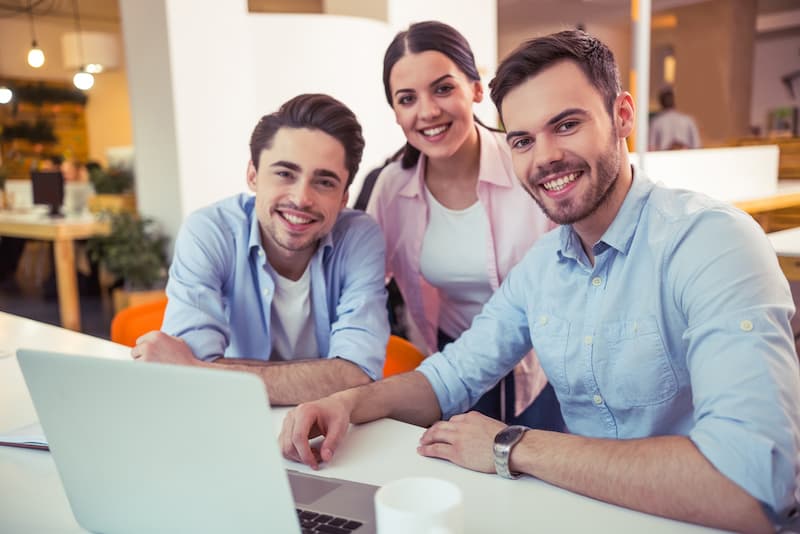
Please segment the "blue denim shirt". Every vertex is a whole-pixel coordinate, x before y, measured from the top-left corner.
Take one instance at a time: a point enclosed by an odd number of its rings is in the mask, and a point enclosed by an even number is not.
[[[183,339],[198,358],[207,360],[219,357],[269,360],[272,347],[270,324],[272,298],[274,294],[274,275],[261,242],[259,222],[254,210],[254,197],[243,193],[210,205],[190,215],[179,232],[167,287],[168,302],[162,331]],[[311,306],[320,357],[329,358],[339,357],[357,363],[372,379],[381,378],[389,329],[386,307],[384,241],[377,223],[364,213],[346,209],[340,213],[332,231],[323,238],[309,265],[311,280]]]
[[[665,188],[637,176],[613,223],[594,247],[595,265],[590,264],[572,227],[564,225],[541,238],[513,271],[460,339],[425,361],[419,369],[431,382],[445,418],[464,411],[513,366],[533,345],[557,394],[568,430],[582,436],[625,439],[664,435],[687,435],[717,469],[765,504],[776,521],[793,506],[800,436],[800,383],[797,358],[789,322],[794,310],[790,292],[771,245],[751,217],[732,207],[696,193]]]

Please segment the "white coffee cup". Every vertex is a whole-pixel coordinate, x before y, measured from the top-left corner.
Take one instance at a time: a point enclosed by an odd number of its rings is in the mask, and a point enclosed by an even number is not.
[[[378,534],[464,534],[463,506],[463,497],[460,488],[449,481],[427,477],[410,477],[393,481],[379,488],[374,497]]]

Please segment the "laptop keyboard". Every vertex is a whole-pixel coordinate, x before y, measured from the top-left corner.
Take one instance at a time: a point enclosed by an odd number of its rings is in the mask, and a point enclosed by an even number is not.
[[[351,534],[363,524],[357,521],[325,514],[321,514],[307,510],[297,509],[298,516],[300,521],[301,530],[303,534]]]

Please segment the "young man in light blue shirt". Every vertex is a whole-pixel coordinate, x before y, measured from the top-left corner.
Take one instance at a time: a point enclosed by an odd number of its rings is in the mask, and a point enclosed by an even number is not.
[[[329,460],[351,421],[357,423],[387,416],[430,427],[423,435],[418,451],[423,455],[447,459],[468,468],[513,477],[521,472],[597,499],[657,515],[737,531],[768,532],[796,513],[795,489],[800,445],[800,378],[789,321],[794,311],[790,292],[767,238],[747,214],[697,193],[661,188],[630,166],[625,139],[635,125],[632,96],[621,91],[614,57],[604,44],[580,31],[567,31],[526,42],[501,63],[492,85],[492,98],[503,118],[517,176],[550,218],[563,226],[539,239],[460,338],[411,372],[299,406],[287,415],[280,441],[285,455],[314,466]],[[557,394],[569,434],[516,428],[472,412],[458,416],[533,346]],[[327,431],[319,451],[312,450],[307,439],[322,427]]]
[[[262,117],[251,136],[247,183],[254,196],[242,194],[217,202],[190,215],[178,234],[167,290],[169,301],[161,331],[145,334],[131,352],[134,358],[151,361],[242,370],[258,374],[266,383],[272,404],[297,404],[380,378],[389,333],[384,282],[384,241],[378,226],[368,215],[345,208],[348,187],[357,171],[364,145],[360,126],[350,109],[331,97],[317,94],[294,97],[275,113]]]

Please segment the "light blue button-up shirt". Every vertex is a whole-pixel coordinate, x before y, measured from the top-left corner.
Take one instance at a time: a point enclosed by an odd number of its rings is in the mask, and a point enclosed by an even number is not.
[[[542,237],[511,273],[465,334],[442,352],[429,357],[419,368],[432,384],[445,418],[466,410],[533,346],[556,391],[569,432],[590,437],[627,439],[664,435],[687,435],[716,468],[767,506],[776,521],[793,506],[800,445],[800,377],[789,321],[794,311],[790,290],[765,234],[747,214],[697,193],[667,189],[637,176],[613,223],[594,247],[595,265],[590,264],[572,227],[563,226]]]
[[[269,359],[272,351],[271,322],[274,275],[261,242],[259,223],[254,210],[254,197],[242,193],[213,204],[190,215],[178,233],[167,289],[168,301],[162,331],[183,339],[199,359],[211,359],[223,355],[228,358]],[[345,209],[339,215],[330,233],[323,238],[309,265],[311,280],[311,307],[320,357],[330,358],[339,357],[356,363],[373,379],[381,377],[389,328],[386,307],[384,241],[379,227],[369,216],[361,212]]]

